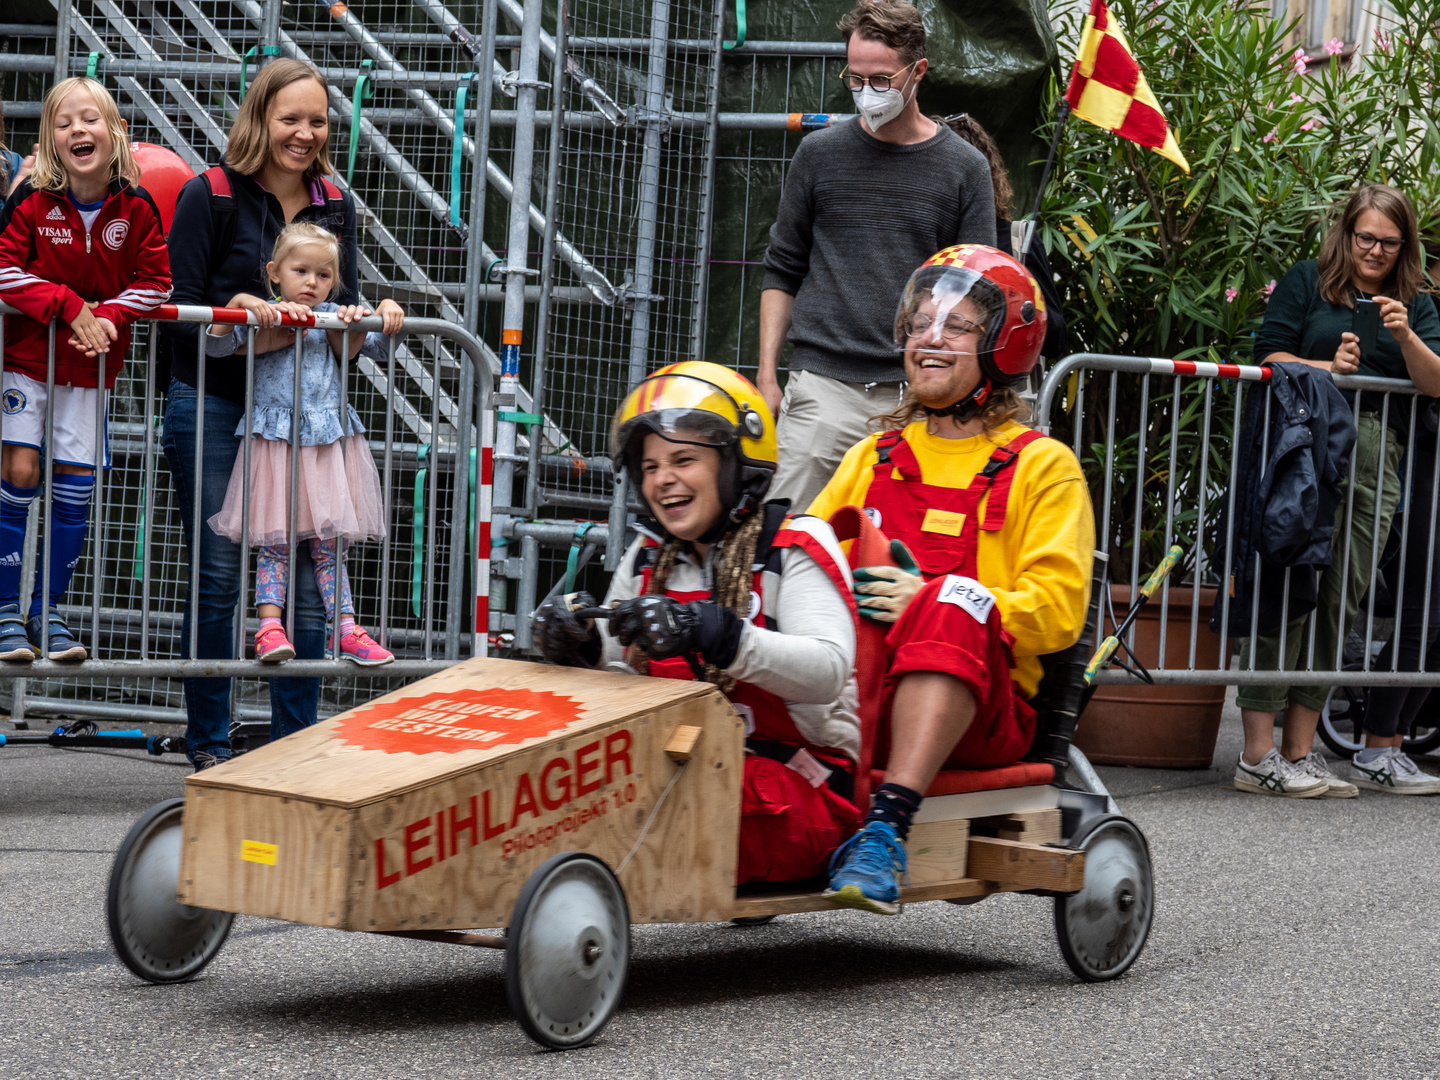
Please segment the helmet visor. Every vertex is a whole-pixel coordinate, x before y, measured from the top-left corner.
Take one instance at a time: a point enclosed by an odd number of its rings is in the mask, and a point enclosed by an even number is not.
[[[648,379],[635,388],[617,412],[611,427],[610,448],[612,459],[617,460],[626,453],[639,430],[648,430],[672,442],[721,448],[733,444],[739,436],[740,412],[735,400],[712,383],[681,375],[674,375]]]
[[[948,352],[976,355],[992,351],[1000,344],[995,340],[1005,321],[1006,311],[1005,299],[998,287],[973,270],[952,266],[923,267],[912,275],[897,310],[894,334],[896,346],[903,351],[917,350]]]

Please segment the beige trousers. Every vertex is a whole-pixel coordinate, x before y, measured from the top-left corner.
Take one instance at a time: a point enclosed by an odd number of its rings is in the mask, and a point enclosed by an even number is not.
[[[766,498],[790,499],[793,512],[803,512],[829,481],[848,449],[871,433],[868,424],[871,416],[892,411],[900,403],[902,383],[861,384],[837,381],[808,371],[791,372],[777,423],[778,461],[777,474]]]

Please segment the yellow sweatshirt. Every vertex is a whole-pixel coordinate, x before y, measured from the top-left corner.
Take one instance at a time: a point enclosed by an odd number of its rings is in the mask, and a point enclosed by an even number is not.
[[[997,532],[981,531],[977,552],[978,580],[994,593],[1004,628],[1013,636],[1016,665],[1012,677],[1022,695],[1032,698],[1043,675],[1039,657],[1071,646],[1083,630],[1089,595],[1095,539],[1092,506],[1080,467],[1072,451],[1060,441],[1045,439],[1029,444],[1010,468],[1015,470],[1003,528]],[[906,426],[904,436],[919,463],[924,484],[965,488],[983,468],[996,448],[1027,430],[1011,420],[988,434],[964,439],[948,439],[930,435],[923,420]],[[876,434],[851,447],[833,477],[806,512],[825,519],[845,505],[863,506],[877,459]],[[980,503],[983,513],[990,494]]]

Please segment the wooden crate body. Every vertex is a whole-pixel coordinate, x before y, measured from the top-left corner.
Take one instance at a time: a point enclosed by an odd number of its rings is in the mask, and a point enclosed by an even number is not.
[[[744,724],[714,686],[476,658],[188,780],[179,899],[197,906],[364,932],[505,926],[522,884],[545,858],[567,849],[591,852],[616,869],[635,850],[620,874],[634,921],[703,921],[729,918],[734,908]],[[682,724],[703,729],[692,760],[682,768],[664,754],[667,739]],[[635,848],[646,819],[671,781],[676,781],[642,844]]]

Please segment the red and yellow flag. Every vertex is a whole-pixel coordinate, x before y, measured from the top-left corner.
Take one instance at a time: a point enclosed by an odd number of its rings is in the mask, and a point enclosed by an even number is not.
[[[1121,29],[1112,17],[1104,0],[1092,0],[1091,10],[1085,21],[1077,56],[1065,100],[1075,116],[1155,151],[1189,173],[1189,167],[1176,142],[1158,102],[1150,89]]]

